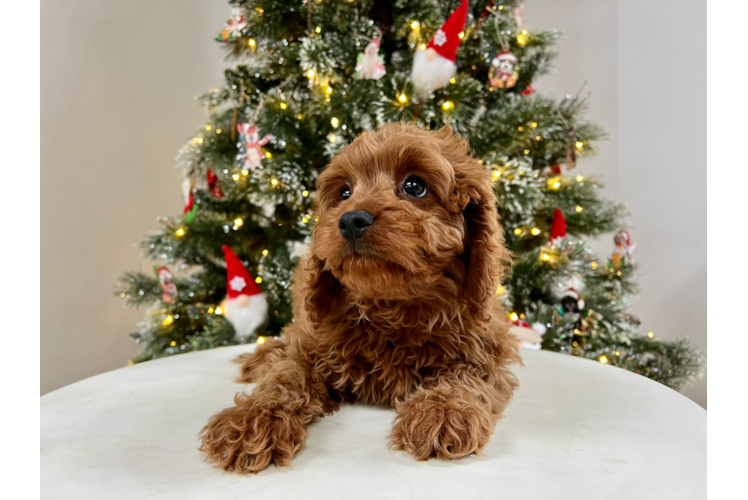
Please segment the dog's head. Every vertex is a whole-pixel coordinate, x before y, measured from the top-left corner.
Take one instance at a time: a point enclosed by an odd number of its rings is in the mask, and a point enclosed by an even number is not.
[[[503,244],[503,234],[499,225],[495,198],[488,173],[469,153],[467,142],[454,135],[449,126],[432,132],[407,124],[389,124],[377,131],[363,134],[338,154],[318,179],[318,222],[313,231],[307,297],[307,307],[313,316],[329,307],[337,293],[345,287],[352,296],[366,299],[403,300],[456,296],[477,305],[484,304],[495,291],[508,256]]]

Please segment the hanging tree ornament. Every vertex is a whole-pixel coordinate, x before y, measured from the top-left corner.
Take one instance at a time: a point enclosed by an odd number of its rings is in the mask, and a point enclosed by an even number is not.
[[[492,59],[488,74],[489,83],[492,88],[509,89],[515,86],[519,77],[519,70],[516,56],[510,52],[509,45],[500,29],[499,22],[499,15],[492,11],[488,11],[494,14],[494,25],[499,42],[502,48]]]
[[[267,144],[270,140],[271,136],[267,135],[260,139],[258,129],[254,123],[264,103],[264,98],[261,98],[257,108],[249,123],[241,123],[237,124],[237,131],[239,134],[239,141],[237,145],[239,150],[236,158],[239,165],[242,170],[254,170],[258,168],[262,168],[262,159],[263,155],[261,147]]]
[[[227,296],[221,304],[224,316],[231,323],[235,330],[235,335],[237,339],[249,337],[266,324],[268,306],[266,295],[262,292],[241,261],[228,246],[224,244],[223,248],[227,271]]]
[[[194,172],[190,172],[190,174],[184,179],[182,184],[184,200],[185,200],[185,206],[183,210],[183,217],[185,222],[190,223],[194,220],[195,214],[197,212],[198,206],[195,202],[194,196],[195,180]]]
[[[166,266],[154,266],[154,272],[159,281],[160,288],[162,289],[162,301],[169,304],[174,303],[178,300],[178,291],[176,286],[173,281],[173,276]]]
[[[518,30],[522,30],[524,27],[524,3],[512,8],[512,15]]]
[[[242,31],[247,25],[242,9],[237,7],[232,10],[232,16],[226,23],[225,27],[216,38],[216,41],[229,42],[241,37]]]
[[[206,179],[208,186],[209,190],[213,195],[217,199],[222,199],[223,195],[218,178],[211,169],[207,169],[206,174]]]
[[[357,57],[357,63],[355,69],[355,79],[379,80],[386,72],[383,56],[379,54],[381,38],[381,32],[377,29],[377,36],[374,38],[363,37],[368,43],[363,53],[359,53]]]
[[[429,95],[435,90],[446,86],[456,73],[456,55],[467,18],[468,0],[462,0],[461,4],[435,33],[425,49],[417,49],[414,55],[411,76],[411,80],[423,95]]]
[[[614,237],[614,243],[615,247],[610,259],[609,268],[616,271],[620,271],[621,269],[630,267],[634,265],[633,254],[636,250],[637,244],[631,242],[630,233],[626,230],[620,230]]]

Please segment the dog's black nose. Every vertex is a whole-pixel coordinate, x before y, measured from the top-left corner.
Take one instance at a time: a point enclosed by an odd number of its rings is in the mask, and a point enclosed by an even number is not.
[[[339,221],[339,227],[343,236],[352,242],[361,237],[366,230],[374,221],[374,216],[370,213],[364,210],[353,210],[342,215]]]

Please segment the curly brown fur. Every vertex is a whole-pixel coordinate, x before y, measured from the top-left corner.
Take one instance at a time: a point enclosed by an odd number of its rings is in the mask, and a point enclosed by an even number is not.
[[[270,341],[240,359],[243,364],[239,380],[259,384],[250,395],[237,395],[234,406],[214,415],[201,433],[201,450],[219,467],[240,472],[257,472],[272,462],[285,466],[303,445],[309,423],[336,410],[340,401],[356,401],[396,408],[390,442],[393,449],[406,451],[418,459],[455,458],[478,452],[484,447],[518,383],[508,367],[520,359],[495,290],[509,261],[488,173],[469,155],[468,145],[448,128],[427,132],[409,124],[389,124],[376,132],[363,134],[337,156],[318,179],[318,217],[308,258],[298,267],[293,290],[295,321],[285,329],[280,341]],[[337,224],[342,214],[354,210],[367,210],[375,221],[355,243],[344,238]],[[401,191],[404,179],[414,174],[425,180],[429,192],[424,198],[411,198]],[[340,194],[345,185],[351,188],[351,198],[341,201]]]

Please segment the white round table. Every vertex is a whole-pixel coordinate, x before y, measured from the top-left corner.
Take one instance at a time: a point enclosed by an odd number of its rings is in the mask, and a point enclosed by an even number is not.
[[[229,361],[254,346],[236,346],[151,361],[89,378],[41,397],[41,492],[45,499],[274,499],[484,499],[706,499],[706,412],[682,395],[644,377],[592,361],[541,351],[522,350],[525,366],[515,368],[521,385],[481,456],[471,456],[458,460],[417,462],[406,454],[388,451],[387,438],[394,412],[358,404],[344,404],[339,412],[312,425],[305,446],[288,468],[269,467],[258,475],[242,476],[211,468],[197,451],[197,435],[212,413],[231,404],[235,393],[247,387],[233,382],[238,366]]]

